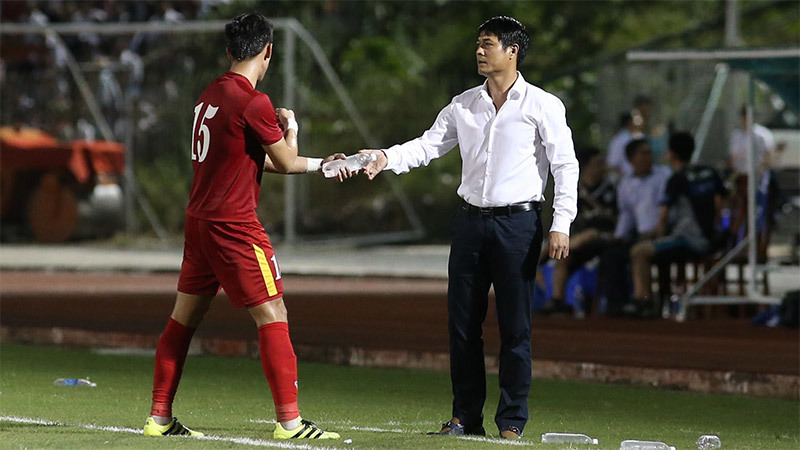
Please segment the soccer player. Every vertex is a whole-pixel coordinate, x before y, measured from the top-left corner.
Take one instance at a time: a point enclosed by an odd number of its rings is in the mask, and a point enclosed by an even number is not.
[[[246,307],[258,326],[260,360],[271,390],[277,418],[274,439],[339,439],[339,434],[322,430],[313,423],[300,418],[297,400],[297,370],[296,357],[290,340],[280,271],[272,246],[256,214],[262,170],[286,174],[318,171],[323,160],[297,156],[297,123],[291,110],[274,108],[269,97],[254,88],[264,78],[273,54],[273,24],[257,12],[236,16],[225,28],[230,70],[210,84],[201,95],[194,108],[191,156],[194,174],[186,216],[184,254],[179,278],[176,302],[156,351],[152,408],[144,429],[145,436],[176,435],[203,435],[184,426],[173,416],[172,406],[192,336],[221,286],[235,307]]]
[[[457,192],[462,202],[454,217],[449,265],[448,303],[451,375],[453,397],[452,418],[433,434],[444,435],[485,434],[482,413],[486,395],[482,325],[487,312],[489,287],[494,286],[501,341],[499,360],[500,400],[494,420],[503,438],[520,439],[528,417],[528,398],[531,382],[531,323],[530,308],[534,293],[536,266],[543,237],[540,213],[549,170],[553,174],[555,186],[553,219],[548,238],[550,258],[561,259],[569,254],[569,229],[577,211],[578,165],[564,106],[557,97],[527,82],[517,69],[528,49],[530,36],[518,20],[504,16],[491,18],[479,27],[475,54],[478,73],[486,78],[485,82],[456,96],[439,114],[432,127],[416,139],[382,150],[363,150],[377,156],[377,160],[366,167],[364,171],[370,180],[383,170],[404,173],[442,156],[459,145],[462,163],[462,178]]]

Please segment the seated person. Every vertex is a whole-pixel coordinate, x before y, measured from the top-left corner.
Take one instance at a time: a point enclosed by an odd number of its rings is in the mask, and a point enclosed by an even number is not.
[[[622,179],[617,189],[617,201],[618,217],[614,233],[614,240],[609,244],[601,257],[597,280],[601,282],[600,289],[608,301],[608,313],[613,316],[621,315],[623,306],[628,302],[630,294],[627,268],[629,260],[630,249],[639,239],[653,239],[658,222],[659,205],[671,172],[666,166],[653,166],[653,154],[647,139],[637,139],[630,142],[625,149],[626,155],[633,168],[633,172]]]
[[[689,133],[677,132],[670,137],[668,152],[670,164],[674,172],[668,181],[658,215],[655,240],[640,240],[631,250],[632,271],[634,290],[634,301],[625,310],[632,315],[649,318],[658,316],[656,301],[652,297],[651,262],[656,259],[667,261],[689,257],[702,256],[711,250],[711,244],[720,216],[720,207],[725,190],[722,181],[714,169],[697,165],[689,165],[695,145],[693,137]]]
[[[568,258],[556,260],[553,272],[551,299],[542,308],[542,313],[565,312],[570,309],[565,302],[565,291],[568,280],[581,266],[602,252],[611,239],[616,220],[616,188],[613,182],[609,179],[605,162],[600,150],[590,147],[578,151],[577,156],[580,169],[580,175],[578,187],[578,215],[572,226],[572,235],[570,241],[570,250]],[[540,267],[548,258],[548,249],[545,243],[540,258]],[[541,268],[537,276],[541,277]]]

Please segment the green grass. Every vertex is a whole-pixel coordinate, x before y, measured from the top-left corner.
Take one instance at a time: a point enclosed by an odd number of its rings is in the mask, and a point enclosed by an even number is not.
[[[0,421],[0,448],[247,448],[241,444],[181,438],[147,438],[131,433],[83,429],[74,425],[89,424],[140,429],[149,411],[153,359],[146,356],[108,356],[80,350],[7,344],[0,347],[0,415],[59,421],[66,426],[46,426]],[[702,394],[620,386],[535,380],[530,398],[531,419],[525,430],[525,442],[535,448],[556,449],[561,446],[539,444],[540,434],[547,431],[571,431],[585,433],[600,440],[599,448],[616,450],[622,439],[635,438],[664,441],[681,449],[694,448],[695,439],[704,433],[720,435],[725,449],[795,449],[800,447],[800,403],[791,401]],[[330,445],[354,448],[490,448],[498,444],[425,436],[422,432],[432,430],[449,417],[451,397],[448,374],[434,372],[330,366],[318,364],[300,364],[300,403],[303,416],[354,440],[351,445],[305,441],[316,446]],[[253,421],[273,419],[271,397],[257,359],[206,357],[189,357],[174,412],[186,425],[216,436],[270,440],[273,425]],[[485,411],[487,431],[496,436],[492,418],[497,401],[497,376],[489,376],[489,397]],[[56,387],[51,383],[56,377],[92,377],[98,388]],[[351,430],[351,426],[409,430],[407,434]]]

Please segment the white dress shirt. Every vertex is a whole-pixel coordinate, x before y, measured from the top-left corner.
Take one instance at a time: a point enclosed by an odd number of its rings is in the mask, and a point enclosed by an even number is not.
[[[621,174],[621,178],[632,173],[634,169],[627,158],[625,150],[628,143],[635,139],[641,139],[645,135],[641,133],[632,133],[626,129],[622,129],[612,137],[608,147],[606,162],[609,167],[619,170]]]
[[[555,96],[525,81],[520,72],[501,108],[497,111],[487,89],[487,82],[455,97],[439,114],[431,128],[420,137],[385,150],[388,161],[386,169],[399,174],[443,156],[458,144],[462,161],[462,178],[457,192],[466,202],[479,207],[495,207],[530,201],[543,202],[549,165],[555,181],[554,214],[551,230],[567,234],[577,212],[577,188],[579,172],[570,129],[567,125],[563,103]]]
[[[619,214],[617,225],[615,231],[615,237],[623,237],[635,229],[640,235],[653,231],[658,224],[660,205],[663,197],[667,182],[672,174],[671,170],[665,166],[654,166],[651,172],[643,177],[637,177],[631,174],[621,179],[617,192],[617,198]]]

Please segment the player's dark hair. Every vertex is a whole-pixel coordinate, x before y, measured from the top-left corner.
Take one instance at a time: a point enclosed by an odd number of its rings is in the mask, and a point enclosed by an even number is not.
[[[626,158],[630,161],[631,159],[641,146],[650,144],[646,139],[635,139],[626,144],[625,150]]]
[[[517,65],[521,64],[527,53],[530,42],[530,38],[524,25],[516,19],[506,16],[495,16],[483,23],[478,29],[479,34],[483,33],[496,35],[504,50],[515,43],[519,48],[517,59]]]
[[[694,151],[695,147],[695,141],[691,134],[687,132],[674,132],[670,137],[668,142],[669,148],[678,160],[685,162],[689,162]]]
[[[258,13],[253,12],[241,14],[232,19],[225,27],[225,34],[228,48],[232,57],[238,61],[243,61],[254,57],[264,50],[265,46],[273,41],[273,36],[274,26],[267,18]]]
[[[576,156],[579,164],[579,169],[582,170],[591,162],[591,160],[597,156],[601,155],[601,151],[597,148],[592,146],[588,146],[580,149],[576,152]]]

